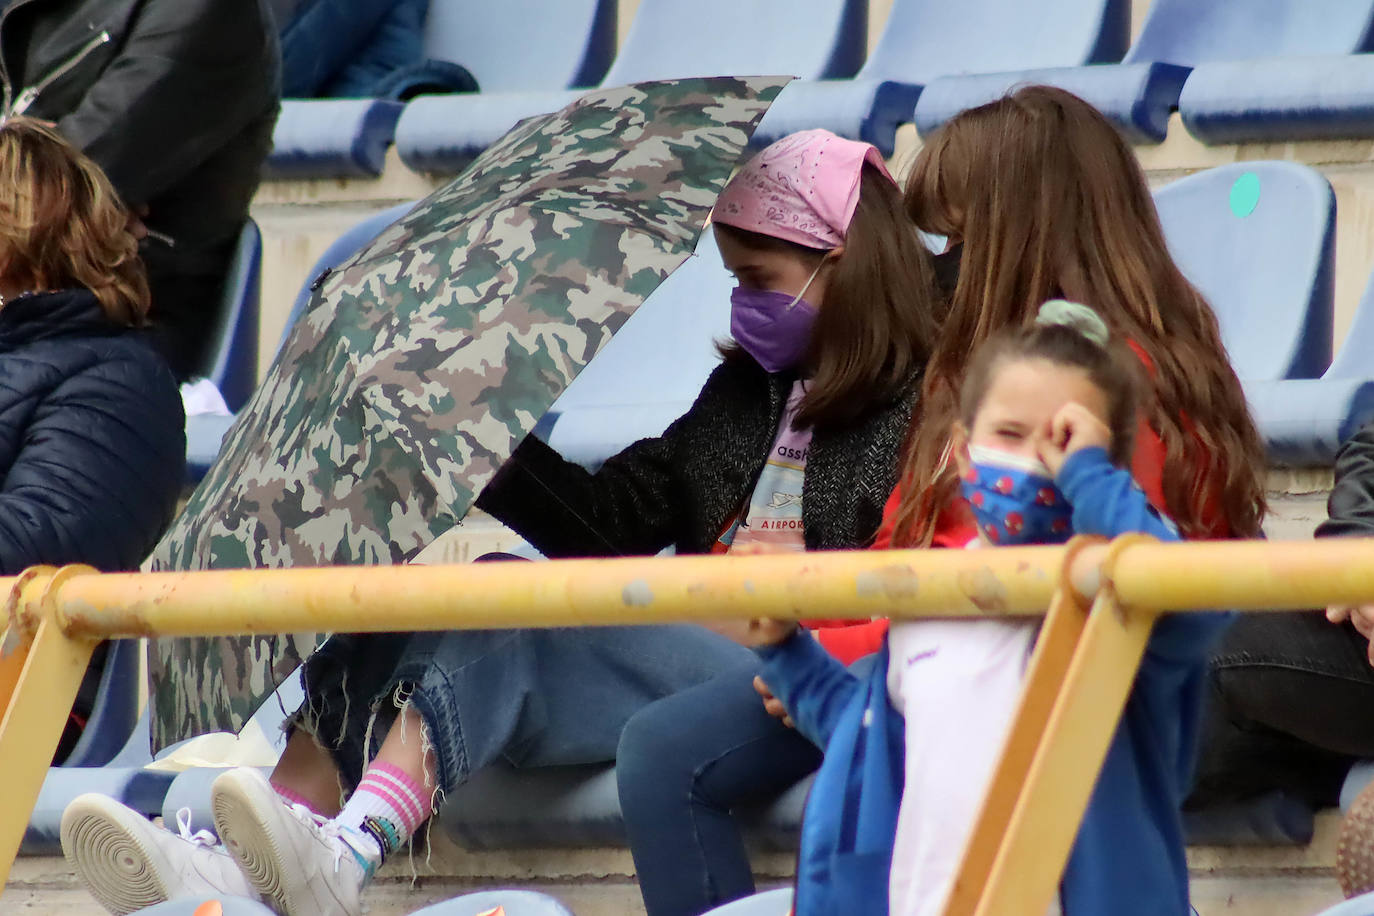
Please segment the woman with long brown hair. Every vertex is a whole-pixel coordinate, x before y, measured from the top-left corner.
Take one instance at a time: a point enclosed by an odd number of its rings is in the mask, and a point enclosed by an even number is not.
[[[1155,394],[1142,413],[1142,430],[1162,445],[1162,461],[1145,463],[1138,453],[1134,473],[1144,488],[1162,493],[1162,507],[1188,537],[1257,536],[1265,505],[1260,474],[1266,459],[1238,381],[1225,356],[1214,314],[1171,259],[1145,178],[1129,146],[1106,119],[1075,95],[1049,87],[1033,86],[958,116],[934,135],[920,153],[906,185],[906,208],[917,226],[962,246],[959,278],[927,371],[898,506],[890,519],[894,545],[929,545],[956,490],[955,472],[945,453],[949,426],[956,413],[959,383],[972,350],[1000,328],[1028,325],[1041,303],[1058,297],[1088,303],[1101,310],[1113,334],[1127,340],[1145,365]]]
[[[908,212],[921,230],[945,235],[962,250],[959,278],[925,377],[901,486],[890,500],[881,543],[896,546],[965,546],[977,537],[969,507],[960,494],[949,438],[971,354],[996,334],[1030,326],[1043,302],[1062,297],[1087,304],[1139,360],[1144,378],[1131,472],[1156,509],[1173,520],[1185,539],[1258,536],[1264,509],[1262,447],[1207,303],[1172,261],[1144,176],[1129,146],[1101,115],[1075,95],[1036,85],[960,115],[940,130],[921,151],[905,189]],[[1187,888],[1177,804],[1186,792],[1186,755],[1195,734],[1210,645],[1152,641],[1119,732],[1155,793],[1137,802],[1160,809],[1159,855],[1146,864],[1123,854],[1087,820],[1070,860],[1062,899],[1065,913],[1154,913],[1157,899],[1123,890],[1147,879]],[[1183,714],[1177,744],[1150,749],[1144,682],[1166,690]],[[916,621],[892,629],[889,674],[929,651]],[[892,912],[924,912],[931,889],[900,883],[894,858]],[[949,854],[928,859],[926,875],[957,868],[959,842],[949,842]],[[1138,784],[1108,762],[1098,791]],[[959,737],[951,736],[941,753],[961,754]],[[909,715],[921,698],[904,696]],[[913,782],[913,760],[908,755],[906,780]]]

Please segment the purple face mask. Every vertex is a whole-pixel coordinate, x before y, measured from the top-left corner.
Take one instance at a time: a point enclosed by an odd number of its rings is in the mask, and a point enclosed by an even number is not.
[[[736,287],[731,294],[731,336],[768,372],[775,373],[797,366],[806,353],[817,311],[803,296],[820,269],[819,264],[801,291],[794,297],[773,290],[759,290]]]

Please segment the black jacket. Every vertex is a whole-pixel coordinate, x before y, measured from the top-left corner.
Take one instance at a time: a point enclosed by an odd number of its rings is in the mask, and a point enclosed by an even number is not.
[[[1342,445],[1336,456],[1334,485],[1328,500],[1328,519],[1317,528],[1316,536],[1374,536],[1374,423],[1361,429]]]
[[[0,307],[0,575],[12,575],[33,564],[86,563],[106,571],[134,569],[148,553],[172,517],[181,484],[185,446],[181,400],[172,374],[142,333],[108,322],[92,294],[78,290],[20,297]]]
[[[567,461],[533,436],[527,438],[480,496],[477,505],[511,527],[549,557],[652,554],[671,544],[681,553],[707,553],[728,520],[742,509],[761,473],[776,435],[793,378],[768,374],[750,360],[731,359],[714,370],[691,409],[659,437],[638,441],[610,459],[594,475]],[[817,432],[812,439],[803,482],[803,526],[808,550],[858,548],[871,542],[898,475],[900,455],[918,386],[913,378],[909,395],[870,413],[865,421],[842,431]]]
[[[277,110],[279,59],[275,30],[261,0],[9,0],[0,14],[0,69],[7,112],[29,91],[41,87],[24,113],[56,122],[62,133],[101,165],[129,207],[149,209],[145,221],[149,229],[174,241],[172,247],[151,237],[141,245],[153,292],[153,313],[175,370],[184,377],[199,363],[236,238],[245,221],[271,141]]]

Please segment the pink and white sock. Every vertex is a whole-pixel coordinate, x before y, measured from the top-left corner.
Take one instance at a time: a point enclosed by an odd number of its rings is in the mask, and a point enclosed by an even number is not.
[[[314,812],[316,807],[308,801],[305,797],[290,789],[276,783],[272,783],[272,787],[280,798],[289,805],[300,805]]]
[[[377,846],[379,860],[393,852],[409,838],[432,813],[425,790],[398,767],[382,762],[375,762],[369,766],[357,788],[334,821],[342,827],[353,831]]]

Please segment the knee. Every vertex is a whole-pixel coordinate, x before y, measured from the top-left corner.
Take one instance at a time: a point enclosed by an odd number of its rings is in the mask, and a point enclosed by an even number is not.
[[[616,770],[619,793],[625,808],[627,799],[637,802],[659,795],[669,786],[678,787],[692,778],[687,749],[681,746],[681,725],[671,716],[656,708],[661,704],[651,704],[630,718],[622,732],[617,749]]]

